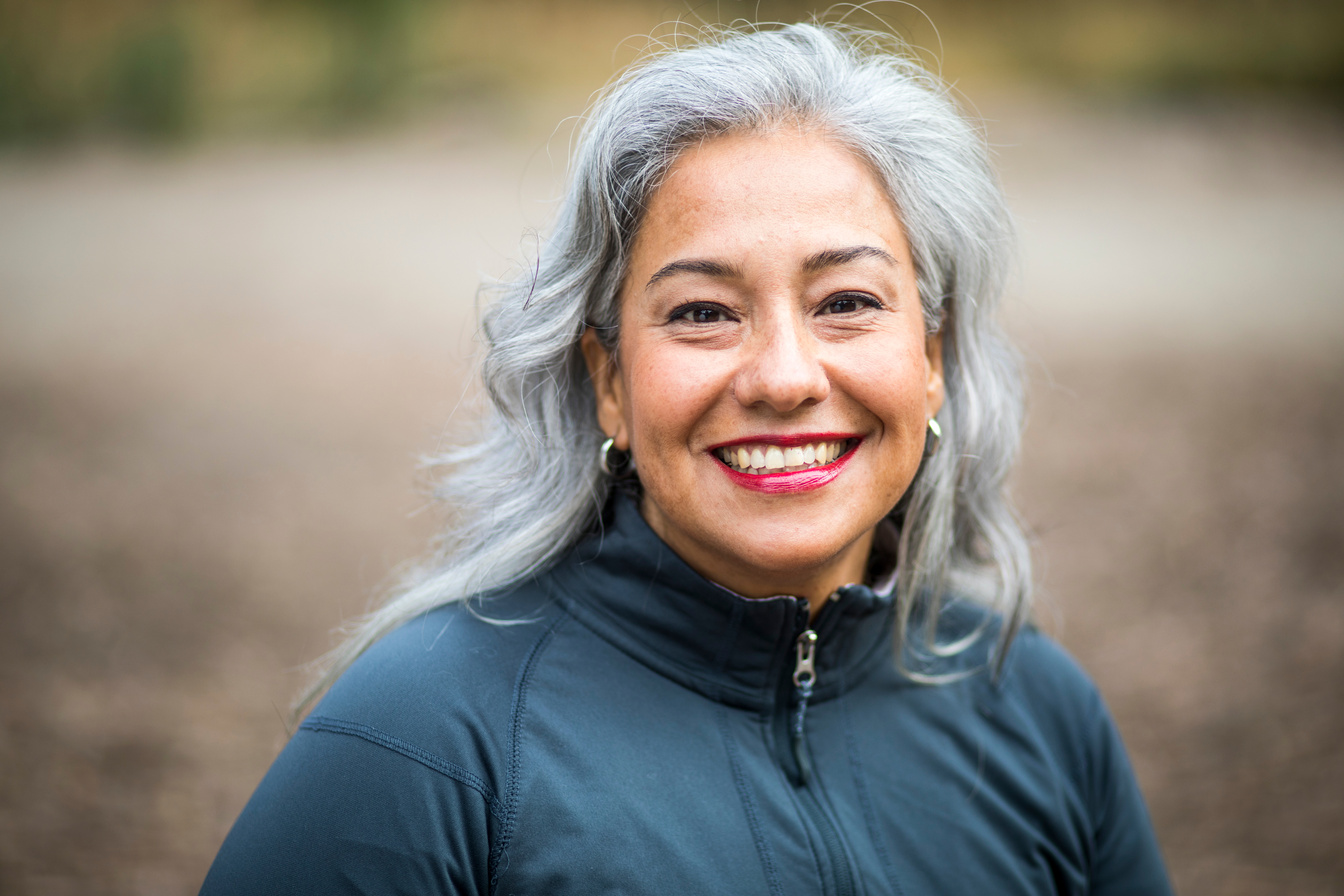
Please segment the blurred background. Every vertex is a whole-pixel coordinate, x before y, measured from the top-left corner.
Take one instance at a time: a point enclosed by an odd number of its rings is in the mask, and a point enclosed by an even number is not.
[[[0,894],[191,894],[245,800],[286,738],[288,707],[336,628],[369,607],[438,522],[415,466],[447,433],[469,431],[478,283],[513,270],[547,225],[577,120],[597,87],[650,46],[707,22],[798,20],[819,9],[791,2],[595,0],[0,0]],[[983,119],[1021,229],[1022,249],[1005,319],[1025,351],[1032,391],[1023,460],[1014,488],[1036,543],[1042,621],[1099,680],[1128,743],[1182,894],[1344,894],[1344,252],[1344,5],[1304,0],[1022,0],[928,0],[832,10],[857,24],[894,30],[955,86],[968,112]]]

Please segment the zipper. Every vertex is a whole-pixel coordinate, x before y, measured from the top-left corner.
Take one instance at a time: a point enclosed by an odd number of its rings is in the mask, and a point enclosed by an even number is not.
[[[808,625],[808,607],[806,601],[800,601],[799,627],[803,629],[795,638],[795,661],[790,681],[793,687],[793,708],[788,727],[790,751],[793,762],[793,784],[801,806],[820,835],[833,877],[833,887],[828,891],[840,896],[852,896],[856,891],[850,865],[836,826],[814,789],[811,761],[806,742],[806,726],[808,705],[817,681],[816,653],[819,637],[815,627]],[[819,613],[816,621],[821,622],[831,608],[829,602]]]
[[[804,741],[806,712],[816,679],[815,653],[818,636],[814,630],[810,628],[799,635],[796,642],[796,661],[792,679],[797,697],[797,703],[791,729],[791,743],[800,781],[803,787],[809,785],[811,774],[811,764]]]

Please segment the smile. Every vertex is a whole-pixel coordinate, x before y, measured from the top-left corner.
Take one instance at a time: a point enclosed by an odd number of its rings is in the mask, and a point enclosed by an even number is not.
[[[732,470],[754,476],[797,472],[821,468],[833,462],[845,454],[856,440],[850,439],[822,440],[788,446],[763,442],[743,443],[721,447],[713,450],[716,457]]]

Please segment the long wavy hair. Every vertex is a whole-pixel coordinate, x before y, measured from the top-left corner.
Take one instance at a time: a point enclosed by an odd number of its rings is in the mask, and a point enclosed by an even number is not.
[[[476,440],[436,458],[436,497],[447,503],[454,521],[424,565],[414,570],[384,606],[358,622],[300,705],[305,708],[371,643],[402,623],[437,606],[497,590],[550,567],[593,526],[613,484],[600,468],[594,393],[579,349],[580,335],[591,325],[613,352],[619,342],[618,292],[643,210],[683,148],[714,136],[798,124],[820,129],[866,159],[887,189],[911,245],[927,332],[942,332],[946,400],[940,412],[941,446],[922,466],[898,509],[898,645],[916,639],[924,656],[957,654],[983,631],[946,643],[935,639],[936,625],[920,625],[926,638],[906,638],[916,595],[935,616],[944,593],[971,593],[998,608],[996,653],[999,661],[1028,613],[1031,566],[1026,541],[1003,487],[1021,440],[1022,409],[1019,364],[994,319],[1012,251],[1012,226],[979,129],[960,115],[945,85],[910,58],[892,37],[836,25],[800,24],[776,28],[709,32],[690,47],[665,49],[621,75],[598,96],[581,130],[554,229],[522,276],[498,286],[482,322],[486,351],[480,372],[489,403]]]

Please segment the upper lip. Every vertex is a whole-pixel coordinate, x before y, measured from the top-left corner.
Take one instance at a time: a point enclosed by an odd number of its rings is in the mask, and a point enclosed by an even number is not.
[[[763,444],[774,445],[784,448],[830,441],[855,440],[863,438],[858,433],[824,432],[822,433],[776,434],[765,434],[741,437],[711,445],[707,450],[714,451],[732,446],[747,444]]]

